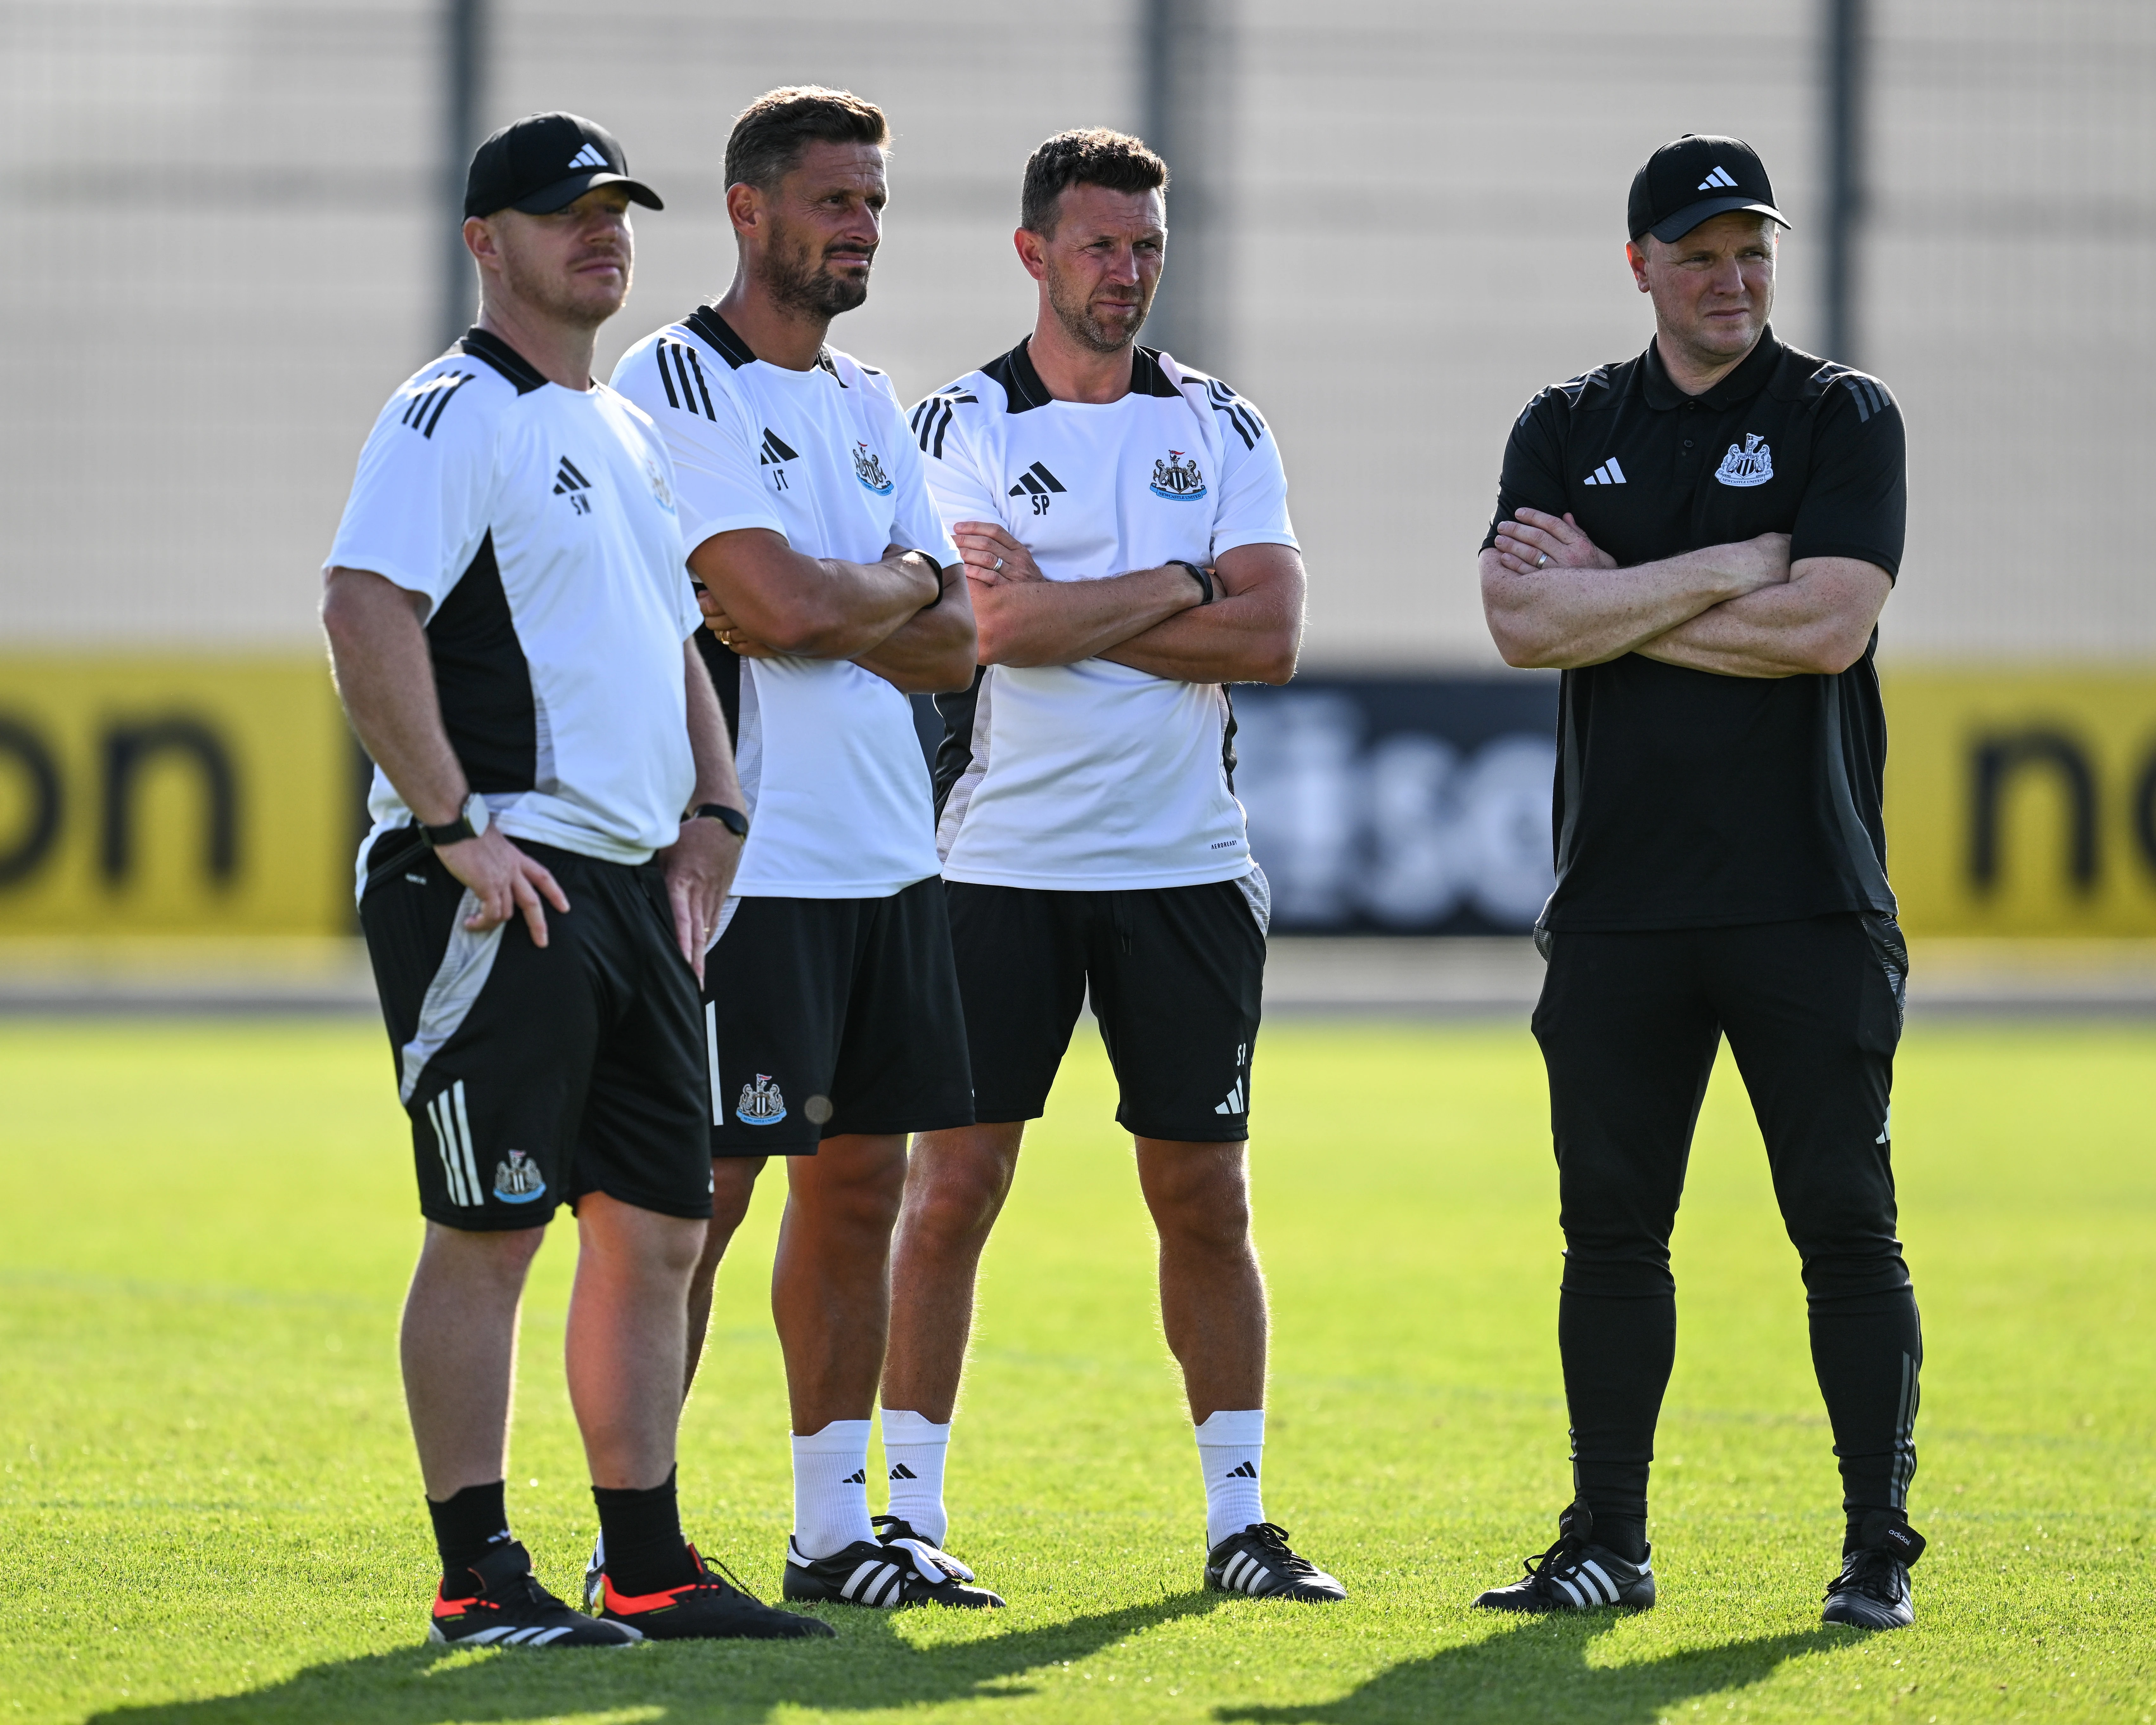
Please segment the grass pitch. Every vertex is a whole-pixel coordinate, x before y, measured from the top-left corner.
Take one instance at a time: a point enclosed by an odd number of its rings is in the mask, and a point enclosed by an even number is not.
[[[393,1358],[396,1313],[416,1239],[408,1149],[379,1031],[368,1025],[104,1024],[0,1030],[0,1722],[767,1722],[840,1719],[1241,1722],[2148,1719],[2156,1713],[2156,1605],[2152,1605],[2156,1030],[1918,1029],[1905,1043],[1896,1112],[1905,1230],[1929,1334],[1914,1518],[1933,1543],[1916,1575],[1919,1626],[1872,1639],[1817,1622],[1840,1532],[1830,1440],[1808,1368],[1800,1288],[1742,1094],[1725,1062],[1707,1106],[1677,1242],[1681,1328],[1655,1488],[1659,1609],[1627,1620],[1493,1621],[1466,1603],[1547,1543],[1568,1486],[1553,1327],[1558,1246],[1539,1064],[1525,1030],[1271,1027],[1258,1069],[1257,1224],[1276,1308],[1268,1511],[1354,1594],[1341,1608],[1276,1606],[1201,1593],[1202,1502],[1193,1445],[1154,1314],[1149,1238],[1096,1046],[1083,1034],[992,1250],[952,1465],[953,1543],[1014,1603],[999,1614],[834,1612],[836,1644],[647,1646],[619,1653],[449,1652],[419,1645],[434,1568]],[[789,1506],[782,1377],[763,1293],[780,1187],[768,1178],[722,1278],[712,1346],[684,1427],[683,1504],[695,1537],[775,1594]],[[557,1363],[572,1240],[543,1251],[527,1311],[511,1507],[550,1582],[571,1594],[593,1522]]]

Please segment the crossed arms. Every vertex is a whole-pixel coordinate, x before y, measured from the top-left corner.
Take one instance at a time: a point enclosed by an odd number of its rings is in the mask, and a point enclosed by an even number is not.
[[[1098,657],[1177,682],[1285,684],[1294,674],[1303,624],[1306,576],[1298,552],[1276,543],[1250,544],[1220,552],[1213,572],[1216,602],[1204,605],[1204,590],[1184,567],[1174,564],[1096,579],[1062,582],[1048,580],[1025,546],[998,524],[962,521],[952,530],[978,618],[980,663],[1014,666],[1065,665]]]
[[[1634,652],[1661,662],[1723,675],[1759,678],[1840,674],[1861,657],[1892,585],[1886,569],[1859,559],[1825,556],[1789,562],[1789,536],[1774,533],[1622,569],[1567,516],[1524,508],[1497,528],[1498,542],[1480,554],[1481,587],[1487,624],[1504,661],[1513,666],[1571,669],[1600,664]]]
[[[892,544],[875,564],[814,557],[793,551],[782,535],[767,528],[744,528],[714,535],[702,542],[687,559],[708,628],[731,649],[744,657],[796,656],[850,661],[888,680],[903,692],[947,692],[968,687],[973,671],[977,634],[965,581],[921,552]]]

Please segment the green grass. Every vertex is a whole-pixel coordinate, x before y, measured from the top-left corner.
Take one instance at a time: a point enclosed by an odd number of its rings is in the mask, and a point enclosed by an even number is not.
[[[1930,1334],[1914,1519],[1928,1536],[1914,1631],[1869,1639],[1817,1622],[1840,1532],[1830,1442],[1810,1375],[1797,1268],[1774,1214],[1757,1137],[1726,1065],[1707,1105],[1678,1240],[1681,1327],[1654,1501],[1661,1607],[1627,1621],[1493,1622],[1464,1604],[1544,1543],[1568,1481],[1553,1332],[1558,1241],[1539,1065],[1524,1030],[1273,1027],[1259,1069],[1258,1229],[1277,1308],[1267,1506],[1354,1594],[1337,1609],[1223,1601],[1199,1592],[1200,1497],[1193,1446],[1153,1312],[1149,1239],[1096,1050],[1083,1037],[992,1250],[953,1467],[954,1543],[1014,1604],[996,1615],[839,1613],[836,1645],[645,1647],[619,1654],[449,1653],[419,1645],[433,1563],[394,1372],[394,1318],[416,1236],[406,1141],[378,1032],[357,1024],[0,1027],[0,1720],[172,1722],[959,1720],[1291,1722],[2131,1719],[2156,1715],[2151,1515],[2156,1505],[2156,1159],[2150,1156],[2156,1030],[1919,1029],[1906,1044],[1896,1114],[1906,1236]],[[762,1588],[774,1588],[789,1507],[782,1381],[762,1293],[778,1193],[768,1181],[722,1279],[713,1346],[685,1425],[682,1495],[694,1532]],[[556,1586],[572,1588],[593,1521],[557,1364],[570,1249],[543,1252],[528,1311],[511,1504]]]

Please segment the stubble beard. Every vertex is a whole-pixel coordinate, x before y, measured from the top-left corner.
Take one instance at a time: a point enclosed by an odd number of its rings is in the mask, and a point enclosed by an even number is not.
[[[624,277],[620,291],[596,297],[594,289],[578,290],[579,278],[538,269],[519,252],[506,249],[503,259],[505,280],[513,293],[549,318],[583,330],[596,330],[617,313],[625,301],[630,284],[631,264],[626,257],[619,259]]]
[[[821,253],[813,254],[807,244],[790,248],[781,244],[767,253],[757,272],[765,290],[782,308],[828,321],[864,304],[868,295],[867,271],[857,280],[833,275],[823,270]]]
[[[1151,294],[1142,295],[1138,314],[1126,328],[1118,329],[1096,318],[1088,302],[1070,297],[1060,278],[1051,274],[1048,283],[1050,305],[1067,336],[1076,344],[1099,354],[1110,355],[1126,351],[1135,341],[1150,309]]]

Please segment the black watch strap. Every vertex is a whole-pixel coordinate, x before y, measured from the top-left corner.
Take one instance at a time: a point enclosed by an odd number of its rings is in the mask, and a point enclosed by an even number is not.
[[[739,838],[745,839],[748,836],[750,824],[747,816],[741,811],[730,806],[711,803],[696,804],[684,818],[690,819],[706,818],[715,819]]]
[[[1209,605],[1214,601],[1215,593],[1213,578],[1204,568],[1188,561],[1182,559],[1170,559],[1168,565],[1183,567],[1198,583],[1202,592],[1201,605]]]
[[[454,820],[449,823],[432,826],[414,821],[419,835],[428,846],[437,849],[480,837],[483,828],[475,826],[470,818],[470,809],[476,798],[475,794],[467,796]]]

